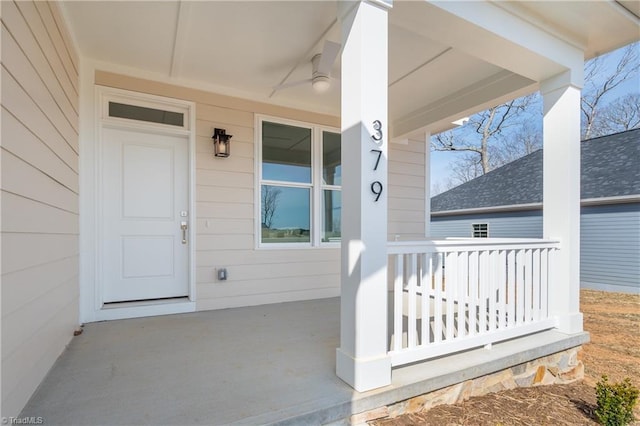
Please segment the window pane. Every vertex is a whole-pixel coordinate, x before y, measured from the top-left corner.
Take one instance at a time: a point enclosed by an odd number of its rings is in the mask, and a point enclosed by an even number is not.
[[[323,134],[323,183],[329,185],[341,185],[341,135],[339,134],[325,131]]]
[[[277,123],[263,122],[262,127],[262,179],[269,180],[305,183],[311,183],[311,129],[292,126]]]
[[[323,208],[322,221],[323,225],[322,234],[322,242],[339,242],[341,238],[341,191],[337,190],[323,190]]]
[[[124,104],[113,102],[109,102],[109,116],[114,117],[165,124],[183,127],[184,125],[184,114],[171,111],[167,111],[150,108]]]
[[[310,242],[310,188],[296,188],[267,185],[261,185],[261,203],[262,243],[287,243]]]

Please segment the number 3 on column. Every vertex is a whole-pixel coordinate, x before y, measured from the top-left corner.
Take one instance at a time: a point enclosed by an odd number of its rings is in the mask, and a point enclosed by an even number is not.
[[[374,134],[371,136],[374,141],[378,142],[382,141],[383,135],[382,128],[382,124],[379,119],[372,122],[374,123],[373,124]]]

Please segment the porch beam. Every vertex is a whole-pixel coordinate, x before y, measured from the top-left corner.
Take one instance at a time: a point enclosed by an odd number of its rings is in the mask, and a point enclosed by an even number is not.
[[[340,331],[340,345],[336,353],[336,372],[339,377],[358,391],[365,391],[391,384],[391,362],[388,353],[387,330],[387,216],[388,82],[388,10],[392,5],[391,0],[339,1],[338,13],[342,29],[342,86],[341,115],[343,176],[342,189],[341,324]]]
[[[582,63],[578,63],[574,68],[541,83],[543,102],[543,238],[560,240],[560,249],[552,266],[549,278],[549,314],[556,317],[556,326],[561,332],[575,333],[583,331],[583,319],[579,309],[580,271],[579,265],[580,259],[580,106],[581,88],[583,76]]]
[[[452,127],[451,122],[465,116],[469,116],[477,112],[495,105],[530,93],[536,90],[536,82],[508,71],[504,70],[481,81],[461,89],[443,99],[433,102],[394,120],[392,124],[393,138],[401,138],[417,134],[427,129],[434,135]]]
[[[535,81],[540,81],[572,67],[575,61],[584,61],[584,40],[574,40],[547,29],[528,14],[515,14],[513,10],[507,10],[510,5],[504,6],[499,2],[483,0],[474,2],[440,1],[428,1],[431,6],[429,13],[439,16],[443,11],[447,13],[438,21],[443,23],[437,28],[429,28],[433,35],[439,29],[451,46],[502,68],[506,69]]]

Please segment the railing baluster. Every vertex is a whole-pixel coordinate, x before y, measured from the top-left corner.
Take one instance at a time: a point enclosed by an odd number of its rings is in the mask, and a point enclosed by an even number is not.
[[[477,317],[478,295],[478,287],[479,283],[478,270],[478,251],[472,251],[469,257],[469,290],[470,288],[469,297],[469,335],[472,336],[477,334]]]
[[[416,311],[417,299],[416,295],[417,279],[417,258],[415,253],[408,254],[408,298],[407,302],[408,306],[408,313],[407,330],[408,340],[407,344],[408,348],[414,348],[417,344],[417,318]]]
[[[524,294],[524,322],[528,323],[532,321],[532,295],[533,291],[532,286],[532,250],[524,250]]]
[[[422,254],[422,275],[421,288],[422,292],[421,305],[421,346],[430,343],[429,334],[430,336],[430,314],[429,310],[433,271],[432,265],[433,265],[431,253]]]
[[[490,270],[489,275],[488,296],[489,304],[488,308],[489,322],[489,332],[496,330],[497,301],[498,275],[498,269],[499,256],[497,250],[491,250],[489,256],[489,266]]]
[[[457,252],[446,252],[445,275],[445,286],[446,308],[446,339],[450,340],[454,338],[454,333],[455,329],[454,324],[454,303],[456,283],[457,267]]]
[[[507,327],[511,327],[515,326],[516,302],[516,284],[515,280],[516,275],[515,270],[516,266],[515,255],[515,250],[509,250],[507,256],[507,316]]]
[[[458,288],[457,294],[458,292],[458,337],[463,337],[468,334],[467,330],[468,284],[468,261],[469,251],[463,251],[459,253],[457,275],[458,282],[457,286]]]
[[[479,333],[482,334],[487,332],[487,298],[489,278],[489,251],[484,250],[479,253],[479,285],[478,289],[479,301],[479,306],[478,310],[479,314]]]
[[[553,327],[553,321],[548,316],[549,283],[555,254],[558,249],[558,242],[538,240],[509,240],[485,239],[484,241],[472,240],[451,240],[419,242],[390,242],[389,275],[394,295],[391,300],[393,308],[389,321],[392,335],[390,349],[393,366],[448,353],[449,347],[453,351],[482,346],[489,348],[497,341]]]
[[[394,297],[394,321],[393,350],[398,351],[402,348],[403,328],[403,308],[402,304],[403,300],[403,289],[404,267],[403,259],[404,255],[400,254],[395,254],[395,266]]]
[[[498,279],[499,290],[498,298],[499,320],[498,329],[505,329],[507,325],[507,256],[507,252],[504,250],[500,250],[498,257]]]
[[[540,261],[540,249],[534,249],[533,252],[532,275],[533,289],[533,320],[537,321],[541,319],[540,299],[541,289]]]
[[[516,310],[516,325],[522,324],[524,320],[524,292],[525,288],[524,281],[524,258],[523,254],[524,250],[518,249],[516,252],[516,297],[517,301]]]
[[[444,257],[442,253],[437,253],[436,256],[437,261],[435,265],[436,273],[435,272],[434,303],[434,343],[439,343],[442,339],[442,304],[443,268]]]
[[[540,296],[541,306],[541,317],[544,319],[548,317],[548,290],[549,276],[551,256],[553,257],[554,249],[544,249],[541,258],[541,282],[540,286],[541,292]]]

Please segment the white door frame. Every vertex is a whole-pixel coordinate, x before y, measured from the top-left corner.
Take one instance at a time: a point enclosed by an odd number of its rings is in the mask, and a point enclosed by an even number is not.
[[[81,217],[80,236],[80,323],[106,320],[161,315],[196,311],[195,260],[195,231],[196,225],[195,200],[195,103],[186,101],[95,85],[91,82],[91,92],[81,90],[81,111],[87,111],[90,103],[93,107],[91,125],[80,128],[81,199],[80,204]],[[188,269],[189,291],[188,298],[154,302],[131,302],[105,307],[102,298],[101,250],[102,198],[102,131],[104,127],[138,130],[153,133],[184,136],[188,138],[188,202],[189,240]],[[109,100],[141,106],[184,113],[185,123],[182,127],[109,117],[107,107]],[[84,93],[92,100],[83,104],[82,100]]]

